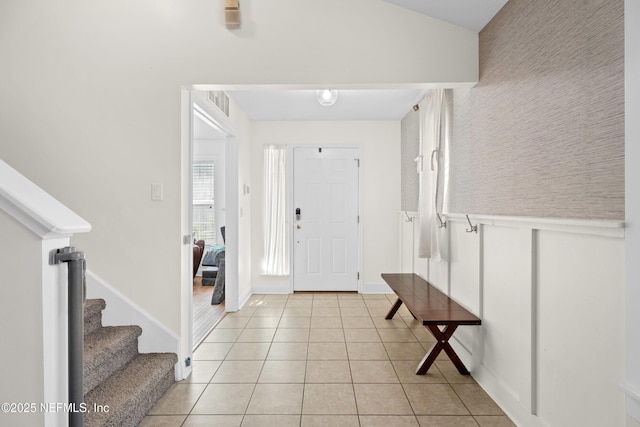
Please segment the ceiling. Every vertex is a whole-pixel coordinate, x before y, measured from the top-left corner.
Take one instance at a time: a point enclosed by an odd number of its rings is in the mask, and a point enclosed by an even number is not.
[[[378,90],[340,90],[337,102],[332,107],[322,107],[316,100],[315,90],[285,90],[249,89],[247,90],[226,90],[227,94],[252,121],[324,121],[347,120],[351,121],[364,120],[401,120],[426,93],[426,89]],[[382,0],[389,3],[415,11],[478,32],[489,22],[508,0]],[[195,128],[196,136],[212,139],[216,133],[200,120],[196,120]]]
[[[325,121],[346,120],[352,121],[365,120],[401,120],[414,105],[424,97],[426,89],[411,89],[393,90],[339,90],[337,102],[329,107],[320,105],[316,98],[316,90],[254,90],[226,91],[227,94],[252,121],[308,121],[321,120]]]
[[[384,0],[384,1],[454,24],[478,32],[488,23],[507,2],[509,0],[403,0]]]

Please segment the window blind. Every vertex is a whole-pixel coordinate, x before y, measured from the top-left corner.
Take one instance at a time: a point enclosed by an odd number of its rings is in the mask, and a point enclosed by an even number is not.
[[[215,206],[214,187],[214,165],[211,161],[206,163],[194,163],[193,168],[193,233],[196,240],[200,239],[204,240],[206,244],[216,244]]]

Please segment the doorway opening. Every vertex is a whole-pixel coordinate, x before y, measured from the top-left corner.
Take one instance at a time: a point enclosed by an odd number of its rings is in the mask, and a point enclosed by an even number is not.
[[[229,133],[222,128],[213,116],[212,106],[206,104],[206,101],[194,95],[192,99],[191,166],[191,212],[190,219],[193,244],[193,287],[191,311],[192,315],[192,349],[196,348],[225,314],[224,288],[226,279],[225,268],[226,248],[225,244],[226,214],[226,155]]]

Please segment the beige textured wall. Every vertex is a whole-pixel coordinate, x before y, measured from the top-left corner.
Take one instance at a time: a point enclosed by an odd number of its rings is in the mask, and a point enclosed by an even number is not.
[[[451,205],[450,212],[461,213],[567,218],[624,220],[624,85],[623,0],[510,0],[498,14],[480,33],[480,82],[474,89],[455,90],[454,142],[452,146]]]

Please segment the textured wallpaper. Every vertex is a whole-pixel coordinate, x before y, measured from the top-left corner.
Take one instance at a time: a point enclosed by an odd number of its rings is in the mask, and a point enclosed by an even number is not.
[[[510,0],[480,34],[480,82],[474,89],[454,90],[454,126],[451,150],[451,212],[458,213],[565,218],[624,220],[624,81],[623,0]],[[403,178],[403,210],[406,198]]]

